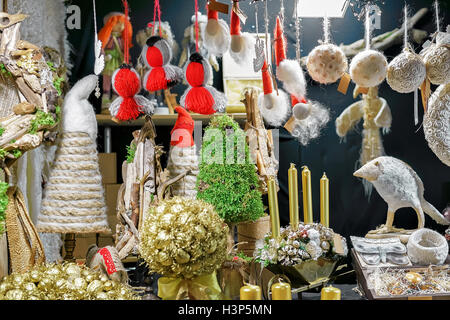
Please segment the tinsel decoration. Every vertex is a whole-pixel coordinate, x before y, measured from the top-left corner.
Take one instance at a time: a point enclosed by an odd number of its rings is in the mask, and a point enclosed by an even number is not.
[[[201,200],[196,200],[180,197],[176,197],[161,201],[158,205],[151,207],[140,233],[140,254],[147,264],[150,271],[172,278],[180,278],[190,279],[207,274],[211,274],[219,268],[226,259],[226,252],[228,227],[218,215],[213,206]]]
[[[208,52],[219,57],[226,53],[230,47],[231,39],[230,30],[228,25],[223,19],[219,19],[218,12],[210,9],[208,4],[207,8],[208,16],[208,21],[204,30],[203,37],[204,41],[203,43]]]
[[[273,239],[270,232],[266,235],[264,239],[257,243],[257,249],[255,252],[256,261],[266,266],[273,264],[279,264],[285,266],[293,266],[305,261],[316,260],[322,257],[327,259],[336,260],[347,255],[348,251],[345,238],[341,236],[344,252],[338,254],[335,249],[334,239],[336,235],[333,230],[317,223],[307,224],[300,223],[295,231],[290,225],[285,228],[280,228],[280,239]]]
[[[387,72],[387,81],[392,89],[400,93],[410,93],[419,88],[425,79],[426,75],[426,67],[421,56],[415,54],[408,42],[408,20],[407,7],[405,4],[404,13],[404,47],[403,52],[392,60],[389,64]]]
[[[251,64],[253,56],[255,41],[254,37],[250,34],[246,32],[241,32],[241,23],[239,15],[245,18],[245,16],[239,7],[239,1],[233,0],[233,3],[231,11],[230,28],[231,39],[230,50],[230,55],[236,63],[240,65],[244,65]]]
[[[168,41],[159,36],[152,36],[146,41],[141,54],[146,66],[149,70],[144,77],[144,81],[145,89],[150,92],[153,92],[166,89],[175,85],[181,82],[183,75],[182,69],[176,66],[171,65],[170,62],[172,59],[172,50]]]
[[[385,56],[381,52],[370,49],[371,43],[371,25],[369,13],[369,5],[366,5],[365,10],[365,40],[366,48],[354,57],[350,65],[350,75],[354,83],[361,87],[368,88],[377,86],[383,82],[386,76],[388,63]]]
[[[78,265],[74,263],[65,263],[63,264],[48,264],[37,266],[25,273],[14,273],[2,279],[0,286],[0,300],[139,300],[139,298],[132,290],[129,286],[108,279],[108,277],[83,266]]]
[[[330,84],[335,82],[342,77],[345,72],[347,72],[348,65],[347,58],[341,48],[340,48],[334,44],[330,43],[330,23],[329,19],[326,15],[323,20],[324,38],[323,43],[312,50],[308,56],[306,63],[308,72],[312,79],[322,84]]]
[[[181,98],[180,103],[184,108],[192,112],[208,115],[218,112],[225,112],[227,101],[225,94],[215,89],[214,87],[207,85],[208,81],[211,77],[209,64],[207,60],[202,57],[197,51],[190,56],[189,62],[185,67],[185,78],[189,86]]]
[[[109,109],[112,116],[121,121],[136,120],[141,114],[153,115],[157,102],[148,100],[143,96],[137,94],[141,91],[140,78],[136,70],[129,65],[124,64],[113,74],[112,81],[113,89],[120,97],[116,98],[111,104]]]

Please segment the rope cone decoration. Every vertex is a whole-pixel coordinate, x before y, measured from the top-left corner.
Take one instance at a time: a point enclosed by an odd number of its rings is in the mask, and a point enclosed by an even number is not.
[[[208,5],[207,9],[208,13],[208,21],[204,30],[203,37],[204,41],[204,45],[208,52],[214,55],[219,57],[226,53],[229,50],[231,41],[230,29],[226,22],[222,19],[218,19],[218,11],[212,10],[211,11]]]
[[[110,232],[107,221],[102,178],[99,171],[97,148],[94,140],[97,134],[96,127],[95,114],[91,104],[87,100],[91,92],[95,89],[98,77],[91,75],[80,80],[66,96],[63,108],[62,135],[60,139],[48,182],[45,187],[41,210],[36,227],[39,232],[58,233],[105,233]]]
[[[190,57],[190,61],[185,68],[185,78],[189,86],[181,98],[180,103],[183,107],[189,111],[206,115],[213,114],[217,112],[225,112],[227,101],[225,94],[216,90],[214,87],[207,85],[208,81],[211,77],[209,63],[199,53],[195,52]]]
[[[236,63],[242,65],[251,64],[253,56],[255,41],[254,37],[248,33],[242,33],[241,30],[240,19],[236,11],[240,12],[238,1],[233,1],[233,6],[231,11],[230,28],[231,39],[230,50],[230,55]]]
[[[168,41],[159,36],[152,36],[147,41],[143,48],[141,56],[147,67],[150,69],[144,77],[144,84],[146,91],[153,92],[166,89],[182,82],[183,72],[181,68],[171,65],[170,63],[172,59],[172,50]]]
[[[171,147],[169,153],[168,165],[167,168],[170,174],[170,178],[174,178],[188,170],[188,174],[185,177],[171,186],[173,195],[187,197],[195,200],[197,193],[196,188],[196,184],[198,172],[198,158],[193,138],[194,122],[189,113],[185,109],[178,107],[175,109],[178,114],[178,118],[171,132]]]

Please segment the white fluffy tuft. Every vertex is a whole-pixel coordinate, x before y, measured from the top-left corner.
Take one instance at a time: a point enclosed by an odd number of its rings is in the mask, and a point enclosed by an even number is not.
[[[206,26],[203,30],[203,43],[208,52],[218,57],[219,57],[226,53],[230,47],[231,37],[229,27],[226,22],[222,19],[217,20],[213,19],[209,19]]]
[[[310,111],[309,116],[302,120],[296,119],[292,135],[297,138],[300,143],[305,146],[309,144],[310,141],[319,137],[323,128],[325,127],[330,120],[330,114],[329,110],[318,102],[314,101],[309,101],[310,107]]]
[[[286,59],[281,61],[276,71],[277,76],[278,80],[282,81],[284,87],[286,91],[294,96],[299,99],[303,98],[306,94],[306,82],[304,76],[303,70],[297,61],[293,60]]]
[[[258,98],[258,106],[261,112],[261,114],[265,122],[271,126],[275,127],[279,127],[285,124],[291,115],[291,109],[288,98],[287,94],[283,91],[279,89],[277,95],[276,91],[268,94],[261,93]]]
[[[253,35],[245,32],[240,35],[231,35],[230,55],[237,64],[241,65],[252,64],[255,56],[254,48],[256,41]]]

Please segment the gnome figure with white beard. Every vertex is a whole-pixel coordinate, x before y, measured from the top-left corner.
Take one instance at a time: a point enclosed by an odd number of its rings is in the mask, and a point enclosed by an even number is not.
[[[187,172],[186,176],[177,182],[171,185],[173,196],[181,196],[195,199],[197,194],[196,187],[196,183],[198,172],[198,159],[196,147],[193,137],[194,125],[194,121],[188,112],[183,107],[178,107],[174,110],[178,113],[178,118],[171,132],[171,147],[169,152],[169,156],[167,168],[169,172],[170,179],[174,178],[185,172]]]

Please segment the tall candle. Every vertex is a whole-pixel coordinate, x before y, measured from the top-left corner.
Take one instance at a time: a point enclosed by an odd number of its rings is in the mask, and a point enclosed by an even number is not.
[[[298,196],[298,177],[297,170],[292,162],[290,168],[288,171],[288,175],[289,197],[289,206],[290,224],[293,230],[297,230],[299,223],[299,219]]]
[[[323,226],[328,227],[329,227],[329,180],[324,172],[323,176],[320,181],[320,222]]]
[[[272,285],[271,289],[272,293],[272,300],[292,300],[292,295],[291,286],[287,283],[277,283]]]
[[[240,300],[262,300],[261,297],[262,297],[261,293],[261,289],[259,286],[253,285],[247,285],[240,288]]]
[[[313,223],[312,201],[311,180],[311,173],[307,166],[303,166],[302,177],[303,199],[304,222],[304,223],[307,224]]]
[[[280,224],[279,211],[278,202],[277,187],[274,179],[269,177],[268,182],[268,197],[270,216],[271,224],[272,238],[279,238],[280,234]]]

